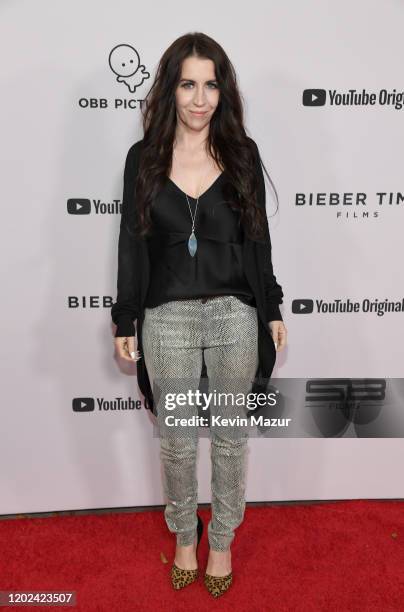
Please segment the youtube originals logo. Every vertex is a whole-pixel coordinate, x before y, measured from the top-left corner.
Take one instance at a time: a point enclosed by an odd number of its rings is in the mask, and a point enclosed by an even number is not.
[[[340,91],[333,89],[328,90],[328,104],[332,107],[367,107],[372,106],[391,107],[397,110],[401,110],[404,106],[404,91],[381,89],[377,91],[370,91],[363,88],[361,90],[351,89]],[[327,99],[327,90],[323,89],[303,89],[302,101],[303,106],[314,107],[325,106]]]
[[[352,314],[360,312],[374,314],[377,316],[383,316],[387,313],[404,313],[404,297],[393,299],[386,298],[381,300],[377,298],[371,299],[366,297],[360,301],[356,301],[349,298],[337,298],[333,300],[327,301],[323,299],[294,299],[292,302],[292,313],[297,314],[309,314],[315,312],[318,314]]]
[[[88,215],[93,211],[97,214],[121,214],[121,199],[115,199],[110,202],[104,202],[99,199],[90,200],[89,198],[69,198],[67,201],[67,213],[73,215]]]
[[[142,401],[139,399],[135,400],[129,396],[128,398],[116,397],[111,399],[88,397],[83,396],[81,397],[76,397],[72,399],[72,411],[76,413],[95,412],[93,411],[102,412],[131,412],[137,410],[141,410],[142,406]]]
[[[326,102],[326,90],[322,89],[307,89],[303,91],[303,97],[302,101],[304,106],[324,106]]]

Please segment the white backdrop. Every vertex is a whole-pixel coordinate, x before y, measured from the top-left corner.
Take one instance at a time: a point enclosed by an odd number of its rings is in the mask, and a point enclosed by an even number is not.
[[[134,368],[125,370],[114,358],[110,306],[116,291],[119,208],[104,206],[121,199],[124,160],[129,146],[141,137],[139,102],[149,90],[160,55],[175,38],[191,30],[206,32],[223,46],[235,66],[245,101],[248,133],[255,139],[280,195],[280,212],[270,219],[275,273],[285,292],[283,311],[290,344],[278,357],[273,377],[401,377],[404,362],[402,310],[378,316],[367,312],[297,314],[291,311],[294,299],[333,301],[339,298],[403,301],[402,234],[404,203],[379,205],[378,192],[397,194],[403,191],[403,109],[379,103],[379,91],[402,93],[402,30],[404,3],[395,1],[297,1],[205,2],[199,13],[187,1],[140,3],[128,1],[3,1],[0,6],[1,84],[1,131],[3,286],[2,349],[3,380],[0,513],[163,504],[158,439],[152,437],[152,421],[147,410],[115,411],[97,407],[97,398],[109,403],[117,397],[140,399]],[[352,430],[343,438],[251,439],[247,496],[249,501],[272,500],[404,497],[402,474],[404,447],[402,438],[356,438]],[[118,81],[108,62],[110,51],[121,44],[133,45],[150,77],[130,91],[128,83]],[[296,206],[296,195],[365,192],[367,206]],[[199,502],[210,502],[209,438],[200,439]],[[376,105],[331,105],[329,92],[345,93],[351,89],[376,93]],[[325,106],[304,106],[302,99],[304,89],[326,89]],[[76,397],[94,398],[95,411],[79,413],[71,408]],[[77,213],[79,197],[90,214],[69,214],[68,199]],[[268,193],[268,215],[275,211]]]

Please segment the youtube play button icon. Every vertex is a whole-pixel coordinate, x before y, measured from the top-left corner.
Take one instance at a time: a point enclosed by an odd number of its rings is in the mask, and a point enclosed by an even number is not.
[[[326,90],[322,89],[305,89],[303,92],[303,106],[324,106],[326,102]]]
[[[68,214],[81,215],[90,214],[91,210],[91,203],[89,199],[85,198],[71,198],[67,200],[67,210]]]
[[[292,303],[292,313],[297,314],[308,314],[313,312],[313,300],[311,299],[295,299]]]

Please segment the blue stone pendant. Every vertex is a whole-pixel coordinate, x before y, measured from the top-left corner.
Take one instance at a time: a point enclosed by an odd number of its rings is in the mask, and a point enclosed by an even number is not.
[[[192,257],[195,255],[197,248],[197,240],[195,236],[194,232],[192,232],[189,238],[188,243],[188,248],[189,252]]]

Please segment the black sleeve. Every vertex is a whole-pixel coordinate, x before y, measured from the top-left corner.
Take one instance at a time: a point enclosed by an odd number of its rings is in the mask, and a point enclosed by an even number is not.
[[[117,326],[115,337],[128,337],[135,336],[135,328],[133,320],[137,319],[139,310],[139,285],[140,263],[137,259],[137,239],[134,232],[135,212],[134,186],[135,182],[137,155],[137,142],[128,151],[125,164],[123,193],[118,248],[117,295],[116,301],[111,308],[111,319]]]
[[[265,246],[264,273],[266,308],[266,317],[268,322],[275,320],[283,320],[280,310],[279,305],[283,303],[283,293],[282,288],[278,283],[273,271],[272,258],[272,249],[268,221],[265,213],[265,238],[264,236]],[[258,181],[258,202],[264,209],[266,214],[266,197],[264,175],[260,159],[259,151],[256,142],[251,139],[254,145],[256,157],[256,166]]]

